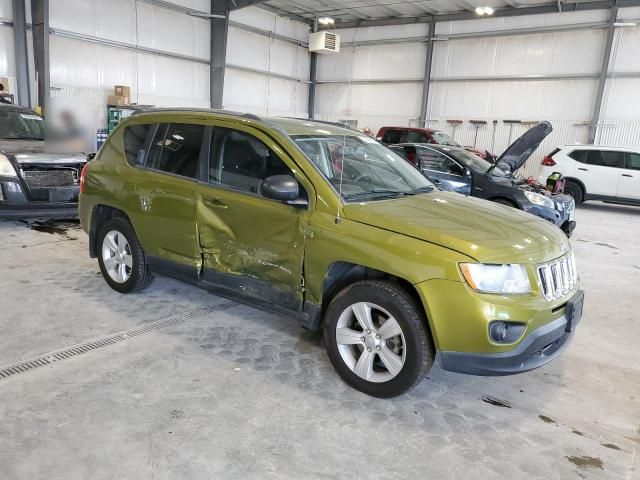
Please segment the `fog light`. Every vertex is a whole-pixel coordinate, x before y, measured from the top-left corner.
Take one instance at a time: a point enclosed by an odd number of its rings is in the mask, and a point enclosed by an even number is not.
[[[489,333],[491,340],[497,343],[512,343],[518,340],[524,332],[526,325],[521,323],[513,322],[494,321],[489,324]]]

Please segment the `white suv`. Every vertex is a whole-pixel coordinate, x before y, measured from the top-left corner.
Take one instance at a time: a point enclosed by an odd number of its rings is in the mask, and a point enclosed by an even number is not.
[[[561,172],[566,180],[564,192],[573,197],[576,204],[586,200],[601,200],[609,202],[640,205],[640,150],[628,148],[585,145],[568,145],[555,149],[542,160],[542,170],[539,181],[544,185],[548,176],[553,172]]]

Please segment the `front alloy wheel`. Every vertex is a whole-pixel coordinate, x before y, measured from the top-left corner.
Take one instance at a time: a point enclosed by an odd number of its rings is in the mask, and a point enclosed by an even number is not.
[[[336,325],[336,340],[341,357],[345,363],[356,375],[365,380],[378,383],[388,381],[397,376],[401,371],[406,359],[405,339],[399,324],[386,310],[375,304],[367,302],[358,302],[346,308],[340,316]]]
[[[430,369],[434,360],[435,352],[423,310],[412,296],[402,286],[390,281],[376,280],[357,282],[345,288],[334,297],[326,312],[324,320],[324,334],[327,353],[335,369],[344,381],[356,389],[373,396],[382,397],[396,396],[417,385]]]

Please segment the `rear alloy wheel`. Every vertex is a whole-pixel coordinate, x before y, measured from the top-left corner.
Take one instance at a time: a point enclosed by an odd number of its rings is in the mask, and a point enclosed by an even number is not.
[[[325,337],[328,354],[333,365],[344,380],[353,387],[367,394],[380,397],[392,397],[400,394],[416,385],[430,369],[434,358],[434,351],[423,315],[411,296],[395,283],[381,281],[363,281],[351,285],[338,294],[328,308],[325,320]]]
[[[102,274],[106,282],[115,290],[121,293],[128,293],[142,290],[150,284],[153,277],[147,266],[144,253],[131,225],[126,218],[116,217],[105,222],[98,235],[98,260]]]
[[[565,184],[564,189],[564,193],[571,196],[574,200],[575,204],[577,205],[583,201],[584,195],[581,187],[575,182],[568,180]]]

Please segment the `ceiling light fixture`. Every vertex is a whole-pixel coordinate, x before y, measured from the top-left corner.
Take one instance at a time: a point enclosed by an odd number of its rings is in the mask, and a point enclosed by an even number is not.
[[[481,16],[486,15],[491,15],[495,12],[493,8],[489,6],[484,6],[486,7],[477,7],[475,8],[475,12],[476,14]]]
[[[623,21],[620,22],[615,22],[613,25],[616,27],[634,27],[638,25],[639,24],[637,22]]]
[[[318,23],[320,23],[322,25],[331,25],[335,24],[335,20],[333,18],[329,17],[322,17],[318,18]]]

